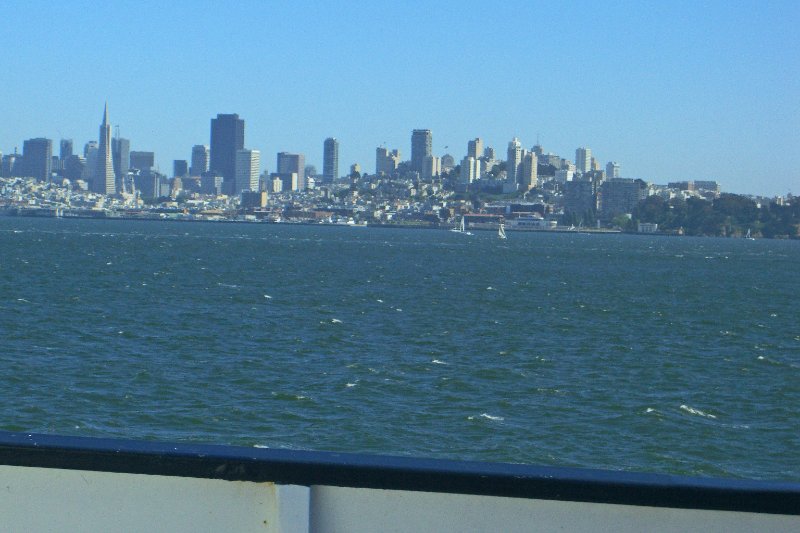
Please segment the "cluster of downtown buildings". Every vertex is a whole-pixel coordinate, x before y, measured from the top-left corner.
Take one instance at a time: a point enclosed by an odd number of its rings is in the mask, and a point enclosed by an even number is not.
[[[245,121],[236,114],[219,114],[211,120],[209,145],[193,145],[190,160],[174,160],[172,177],[156,171],[154,152],[132,151],[130,140],[112,136],[107,105],[99,129],[99,140],[86,143],[82,155],[75,154],[72,140],[61,140],[59,155],[53,155],[53,141],[42,137],[23,141],[23,152],[3,155],[0,176],[7,182],[0,190],[8,208],[8,195],[32,203],[6,181],[13,178],[28,178],[51,192],[57,187],[56,201],[66,208],[84,207],[124,213],[165,207],[152,199],[162,198],[179,216],[236,218],[244,216],[274,220],[330,221],[341,218],[373,223],[412,221],[431,224],[450,223],[453,217],[468,216],[479,223],[483,214],[489,222],[505,219],[540,220],[539,227],[552,227],[567,220],[612,220],[615,216],[631,212],[638,202],[650,195],[715,198],[721,192],[715,181],[682,181],[659,186],[637,179],[622,179],[620,165],[612,161],[603,166],[586,147],[577,148],[574,161],[546,152],[538,144],[528,151],[516,137],[509,142],[504,160],[478,138],[468,141],[466,155],[458,160],[449,154],[433,156],[431,130],[419,129],[412,131],[410,160],[404,160],[399,149],[377,147],[374,174],[368,174],[356,163],[342,179],[339,174],[339,141],[332,137],[324,139],[322,174],[306,162],[303,154],[278,152],[276,173],[260,172],[261,152],[245,146]],[[506,195],[507,199],[479,205],[468,199],[472,193]]]

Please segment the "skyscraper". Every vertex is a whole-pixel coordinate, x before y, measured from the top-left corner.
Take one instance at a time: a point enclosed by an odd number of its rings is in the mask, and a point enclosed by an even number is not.
[[[432,156],[432,135],[431,130],[425,129],[416,129],[412,131],[411,146],[411,170],[421,174],[424,166],[425,158]]]
[[[130,154],[130,168],[137,169],[141,171],[148,171],[154,167],[154,153],[145,151],[132,151]]]
[[[476,139],[468,141],[468,146],[467,157],[470,157],[476,160],[483,156],[483,142],[481,138],[476,138]]]
[[[130,140],[123,138],[112,138],[112,154],[113,166],[117,181],[119,183],[129,171],[130,167],[129,163],[130,157]]]
[[[620,165],[616,162],[608,162],[606,166],[606,179],[612,179],[621,177],[621,169]]]
[[[108,109],[106,103],[104,110],[103,121],[99,129],[99,139],[96,163],[96,168],[93,178],[93,190],[101,194],[112,195],[116,193],[116,179],[113,166],[111,139],[111,126],[108,119]]]
[[[173,160],[173,177],[183,178],[188,176],[188,162],[185,160]]]
[[[69,157],[73,155],[73,139],[61,139],[60,144],[60,158],[62,162]]]
[[[330,137],[324,140],[323,167],[323,176],[326,182],[331,182],[337,180],[339,173],[339,161],[338,157],[339,147],[338,139]]]
[[[200,176],[209,170],[209,147],[205,145],[195,145],[192,149],[190,172],[191,176]]]
[[[244,149],[244,120],[239,118],[238,114],[218,114],[216,118],[211,119],[210,150],[210,170],[223,177],[223,187],[225,192],[229,194],[235,192],[236,163],[237,151]]]
[[[537,186],[538,182],[538,159],[535,152],[528,152],[524,154],[521,173],[517,180],[523,190],[529,190]]]
[[[23,144],[23,155],[22,159],[23,167],[23,175],[35,178],[40,181],[47,181],[50,177],[52,166],[52,140],[44,138],[26,139]]]
[[[591,169],[591,164],[592,156],[591,149],[583,147],[576,148],[575,165],[577,171],[583,174],[588,173]]]
[[[237,151],[236,168],[236,177],[235,192],[238,196],[244,191],[259,192],[259,186],[260,156],[260,151],[256,150],[243,149]]]
[[[277,174],[286,174],[297,173],[297,190],[304,191],[306,186],[304,173],[305,167],[305,159],[303,154],[296,154],[284,152],[277,153]]]
[[[508,145],[507,156],[507,164],[506,168],[507,176],[507,180],[512,183],[517,181],[517,176],[521,166],[523,156],[521,143],[519,139],[515,137]]]

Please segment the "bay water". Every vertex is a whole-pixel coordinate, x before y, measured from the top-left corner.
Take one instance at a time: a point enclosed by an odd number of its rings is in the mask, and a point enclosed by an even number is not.
[[[0,228],[0,430],[525,463],[713,476],[800,480],[800,274],[800,242],[544,232],[510,232],[505,242],[489,231],[469,236],[446,231],[350,227],[1,217]]]

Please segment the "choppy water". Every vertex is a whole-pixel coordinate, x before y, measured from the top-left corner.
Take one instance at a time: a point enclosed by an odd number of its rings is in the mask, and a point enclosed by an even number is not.
[[[800,479],[800,339],[798,287],[799,242],[511,232],[504,243],[488,232],[470,237],[443,231],[301,226],[0,218],[0,428],[4,430],[395,454],[752,478]]]

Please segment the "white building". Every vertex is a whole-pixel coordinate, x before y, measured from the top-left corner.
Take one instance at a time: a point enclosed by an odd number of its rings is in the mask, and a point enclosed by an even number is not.
[[[506,167],[508,181],[516,183],[517,181],[517,175],[522,163],[523,153],[522,146],[520,140],[516,137],[510,142],[509,142],[507,154],[507,169]]]
[[[590,148],[582,147],[578,147],[576,151],[575,163],[577,171],[583,174],[588,173],[591,169],[592,154]]]
[[[235,192],[238,196],[242,191],[247,190],[257,192],[259,187],[260,161],[260,151],[244,149],[236,151],[235,174]]]

